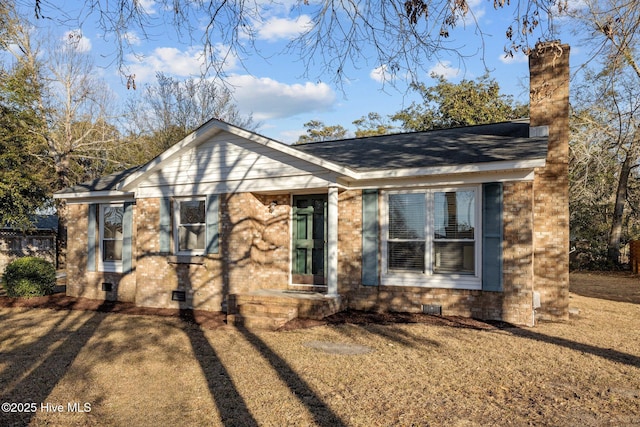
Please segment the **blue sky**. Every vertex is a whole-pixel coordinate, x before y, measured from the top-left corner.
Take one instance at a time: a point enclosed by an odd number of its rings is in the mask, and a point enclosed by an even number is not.
[[[407,81],[400,78],[395,80],[393,85],[381,82],[380,73],[384,66],[375,62],[375,58],[357,64],[344,73],[349,77],[341,88],[334,85],[332,75],[321,76],[314,68],[306,70],[297,56],[282,53],[288,41],[297,35],[309,18],[305,15],[293,15],[291,5],[285,1],[279,8],[271,7],[260,22],[253,23],[257,35],[256,46],[261,53],[239,58],[230,58],[225,65],[228,81],[233,86],[236,105],[245,114],[252,113],[255,120],[262,123],[257,132],[282,142],[293,143],[305,130],[303,124],[310,120],[319,120],[328,125],[341,125],[353,132],[355,128],[351,122],[371,112],[387,115],[394,113],[409,105],[415,98],[411,92],[407,92]],[[528,59],[521,53],[510,59],[505,58],[504,47],[507,43],[504,33],[511,21],[513,9],[494,11],[492,2],[474,0],[470,7],[485,32],[482,40],[477,34],[473,23],[464,22],[451,33],[450,42],[465,58],[443,55],[427,62],[420,75],[421,81],[428,85],[436,83],[429,75],[432,71],[443,75],[452,82],[479,77],[488,69],[500,85],[503,93],[510,94],[522,102],[528,102]],[[155,74],[159,71],[176,78],[197,77],[202,65],[201,57],[202,47],[196,43],[185,43],[189,37],[177,37],[171,27],[159,25],[150,29],[148,37],[132,32],[126,35],[137,55],[125,53],[125,65],[135,74],[138,91],[146,84],[155,84]],[[117,68],[115,53],[116,46],[113,35],[102,32],[89,19],[82,26],[82,48],[92,53],[95,62],[103,76],[123,104],[128,97],[136,95],[126,89]],[[152,0],[145,0],[140,3],[152,17],[159,12],[159,5]],[[76,29],[72,27],[54,27],[57,36],[64,37],[67,32]],[[572,46],[572,65],[580,60],[575,58],[579,50]],[[570,42],[570,34],[560,34],[559,38],[564,42]],[[70,8],[78,7],[75,2],[68,2]],[[69,8],[69,16],[76,12]],[[309,77],[304,77],[307,70]]]

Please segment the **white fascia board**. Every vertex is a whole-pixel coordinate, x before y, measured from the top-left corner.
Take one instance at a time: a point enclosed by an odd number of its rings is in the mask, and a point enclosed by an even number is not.
[[[223,130],[243,138],[289,155],[324,168],[342,175],[347,176],[353,179],[358,179],[359,173],[351,169],[326,160],[316,156],[303,152],[283,143],[263,136],[226,123],[219,124]]]
[[[349,189],[380,189],[433,187],[452,186],[477,185],[488,182],[532,181],[535,175],[534,169],[521,169],[512,171],[492,172],[445,175],[420,176],[389,179],[378,179],[342,182]]]
[[[253,142],[281,152],[319,166],[336,173],[347,176],[353,179],[357,179],[358,175],[355,171],[312,155],[297,150],[285,144],[215,119],[212,119],[195,131],[188,135],[182,140],[154,159],[122,182],[118,188],[122,190],[132,190],[147,176],[155,171],[164,163],[170,161],[183,153],[187,150],[222,132],[227,132]]]
[[[132,189],[147,176],[159,168],[161,164],[168,162],[181,155],[187,150],[208,138],[212,137],[221,132],[220,122],[214,119],[209,121],[185,137],[180,141],[149,162],[140,169],[121,182],[117,187],[121,190],[125,190]]]
[[[135,200],[135,194],[132,192],[108,191],[95,191],[93,192],[65,193],[57,193],[53,195],[54,199],[62,199],[66,200],[67,204],[103,203],[122,201],[122,202]]]
[[[360,172],[359,180],[387,179],[423,177],[464,174],[497,172],[544,167],[546,163],[546,158],[516,161],[494,162],[435,167],[411,168],[383,170],[379,170],[367,172]]]

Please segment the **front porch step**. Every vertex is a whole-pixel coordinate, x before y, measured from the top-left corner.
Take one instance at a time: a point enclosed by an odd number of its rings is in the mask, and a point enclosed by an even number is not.
[[[241,325],[248,328],[274,330],[278,329],[288,322],[296,318],[303,318],[319,320],[342,310],[341,296],[327,296],[323,294],[297,291],[269,290],[258,290],[240,294],[233,294],[229,296],[227,323],[231,325]]]

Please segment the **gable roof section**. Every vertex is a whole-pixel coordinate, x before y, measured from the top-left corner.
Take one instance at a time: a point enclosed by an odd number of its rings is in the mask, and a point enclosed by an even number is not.
[[[62,190],[55,194],[54,198],[110,197],[118,195],[132,197],[137,186],[148,177],[189,150],[223,132],[227,132],[244,139],[321,167],[343,177],[348,182],[371,179],[453,174],[457,173],[527,169],[544,166],[547,152],[547,137],[542,133],[532,133],[527,120],[422,132],[396,134],[322,142],[291,146],[226,123],[216,119],[212,119],[151,161],[144,165],[132,168]]]
[[[339,174],[355,178],[356,174],[346,166],[337,164],[330,160],[296,150],[290,146],[280,142],[215,119],[211,119],[195,131],[188,135],[182,140],[123,180],[118,188],[124,191],[132,191],[136,185],[167,163],[177,158],[190,149],[222,132],[227,132],[252,142],[295,157]]]

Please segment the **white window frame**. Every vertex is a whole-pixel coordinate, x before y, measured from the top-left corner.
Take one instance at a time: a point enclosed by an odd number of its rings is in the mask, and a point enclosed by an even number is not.
[[[174,199],[173,226],[174,253],[177,255],[189,255],[193,256],[205,254],[207,243],[207,229],[206,231],[207,223],[206,224],[207,216],[207,200],[206,196],[195,196],[193,197],[182,197]],[[180,250],[179,231],[181,225],[180,218],[180,208],[181,202],[188,202],[193,201],[204,202],[204,221],[202,224],[205,229],[205,240],[203,249],[187,250]]]
[[[482,215],[482,186],[478,185],[455,187],[434,187],[414,189],[402,189],[383,191],[380,220],[381,226],[381,284],[387,286],[410,286],[430,288],[445,288],[475,290],[482,290]],[[441,192],[453,192],[474,190],[475,194],[474,220],[474,274],[448,273],[434,273],[433,268],[434,226],[434,193]],[[410,271],[390,270],[388,266],[389,218],[389,194],[409,194],[418,193],[425,195],[426,218],[425,225],[425,271]]]
[[[98,263],[99,271],[104,272],[113,272],[120,273],[123,271],[122,260],[108,261],[104,261],[103,247],[104,233],[104,221],[105,217],[104,210],[107,208],[119,207],[123,209],[123,220],[124,218],[124,203],[105,203],[103,204],[99,204],[98,216],[99,220],[99,228],[98,251],[97,250],[98,258]],[[124,220],[123,222],[123,246],[124,244]]]

